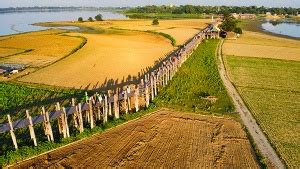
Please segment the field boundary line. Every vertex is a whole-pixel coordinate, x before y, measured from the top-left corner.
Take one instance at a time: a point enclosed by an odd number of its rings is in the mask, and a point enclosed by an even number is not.
[[[239,113],[244,124],[251,135],[257,147],[264,157],[268,159],[268,161],[272,163],[276,168],[286,168],[286,167],[274,150],[267,138],[257,123],[249,109],[247,107],[239,93],[230,80],[229,76],[228,78],[228,73],[224,64],[224,61],[222,53],[222,47],[224,42],[223,38],[218,46],[218,48],[217,53],[220,64],[218,66],[219,73],[229,95],[232,99],[236,109]]]

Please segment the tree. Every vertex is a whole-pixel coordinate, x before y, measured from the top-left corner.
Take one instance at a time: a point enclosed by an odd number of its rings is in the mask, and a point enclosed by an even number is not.
[[[94,21],[92,17],[90,17],[89,16],[88,21],[93,22]]]
[[[158,18],[155,18],[152,23],[152,25],[159,25],[159,23]]]
[[[102,15],[101,14],[97,14],[99,15],[95,16],[95,20],[98,21],[103,21]]]
[[[237,27],[232,31],[239,34],[242,34],[243,33],[241,28],[239,27]]]
[[[79,17],[78,20],[78,22],[83,22],[83,18],[81,17]]]
[[[223,16],[224,18],[223,17],[223,22],[220,26],[220,28],[224,30],[225,31],[232,31],[236,28],[237,24],[237,22],[235,18],[229,13],[228,12],[224,12]]]

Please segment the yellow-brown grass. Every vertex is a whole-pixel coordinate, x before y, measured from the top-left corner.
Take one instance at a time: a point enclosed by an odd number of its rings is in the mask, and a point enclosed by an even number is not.
[[[43,66],[53,62],[67,55],[83,41],[81,38],[74,37],[62,36],[56,33],[62,33],[62,31],[54,30],[48,30],[50,31],[45,31],[29,33],[17,35],[10,36],[10,37],[4,40],[0,41],[0,48],[20,48],[26,50],[32,50],[32,51],[21,54],[11,56],[7,58],[1,60],[2,62],[27,64],[34,67]],[[4,54],[7,55],[7,53]]]
[[[277,37],[260,33],[246,31],[239,40],[226,40],[226,41],[223,47],[223,51],[225,55],[247,56],[252,57],[256,57],[271,58],[280,59],[293,60],[300,61],[300,41],[289,39]]]
[[[137,76],[139,72],[154,64],[155,61],[163,57],[168,53],[173,50],[173,48],[170,41],[160,36],[157,36],[150,33],[136,32],[127,32],[122,34],[87,34],[73,33],[67,35],[76,36],[82,36],[87,38],[87,44],[80,50],[74,54],[52,65],[20,79],[21,81],[68,87],[82,88],[86,88],[90,89],[100,87],[104,84],[118,83],[116,81],[112,82],[111,79],[120,81],[125,80],[130,76]]]
[[[4,57],[16,54],[24,51],[25,50],[13,48],[1,48],[0,46],[0,58],[3,57]]]

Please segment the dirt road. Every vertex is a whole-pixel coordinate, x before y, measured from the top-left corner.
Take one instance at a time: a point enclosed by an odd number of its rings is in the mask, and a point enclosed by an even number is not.
[[[220,44],[219,45],[217,53],[220,63],[220,65],[218,66],[221,77],[225,86],[235,105],[236,109],[240,114],[244,124],[247,128],[253,138],[255,143],[257,146],[259,150],[265,158],[267,158],[270,163],[277,168],[285,168],[285,166],[270,144],[266,137],[256,122],[251,113],[243,101],[236,89],[231,82],[227,73],[226,70],[223,59],[222,52],[222,46],[224,41],[222,40]]]
[[[137,120],[132,121],[89,138],[75,143],[13,166],[11,168],[22,168],[35,167],[39,168],[50,167],[82,167],[87,168],[91,167],[102,168],[118,167],[131,168],[139,168],[143,167],[156,168],[249,168],[259,168],[254,156],[249,142],[240,124],[234,120],[194,114],[173,112],[169,110],[162,110],[145,116]]]

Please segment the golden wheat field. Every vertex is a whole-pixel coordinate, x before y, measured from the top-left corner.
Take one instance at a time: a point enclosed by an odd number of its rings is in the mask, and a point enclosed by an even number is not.
[[[11,167],[12,168],[28,168],[32,167],[41,168],[58,168],[66,166],[70,167],[99,168],[142,168],[146,166],[153,168],[259,168],[252,149],[244,131],[239,123],[229,119],[204,116],[195,114],[174,112],[167,110],[162,110],[126,124],[112,129],[104,133],[95,135],[89,139],[83,140],[76,143],[46,154],[37,157]]]
[[[251,57],[258,57],[267,58],[282,59],[300,61],[300,41],[282,38],[264,34],[255,32],[246,31],[239,39],[235,40],[226,40],[226,41],[223,47],[223,53],[226,55],[244,56]]]
[[[119,34],[118,33],[112,34],[93,34],[71,33],[67,35],[74,36],[84,36],[87,40],[87,44],[76,53],[52,65],[19,79],[20,81],[67,87],[82,88],[90,89],[97,88],[122,82],[129,78],[131,79],[141,73],[148,67],[153,66],[155,62],[160,59],[173,50],[173,48],[169,40],[161,36],[158,36],[150,33],[138,32],[132,32],[128,32]]]
[[[176,38],[176,45],[182,45],[187,41],[193,37],[198,33],[199,33],[199,30],[191,28],[173,28],[171,29],[159,30],[159,32],[160,32],[171,35],[175,40]]]
[[[4,54],[1,51],[1,57],[11,55],[11,56],[4,58],[0,60],[1,62],[10,63],[19,63],[24,64],[35,67],[39,67],[44,66],[53,62],[67,55],[74,49],[80,45],[83,41],[83,38],[64,36],[59,33],[63,33],[63,31],[57,30],[48,30],[46,31],[34,32],[10,36],[5,39],[0,41],[0,50],[5,50]],[[17,54],[21,51],[15,49],[22,49],[23,51],[28,50],[28,52]]]
[[[6,57],[12,55],[23,52],[24,51],[26,50],[14,48],[1,48],[0,46],[0,59],[2,57]]]

